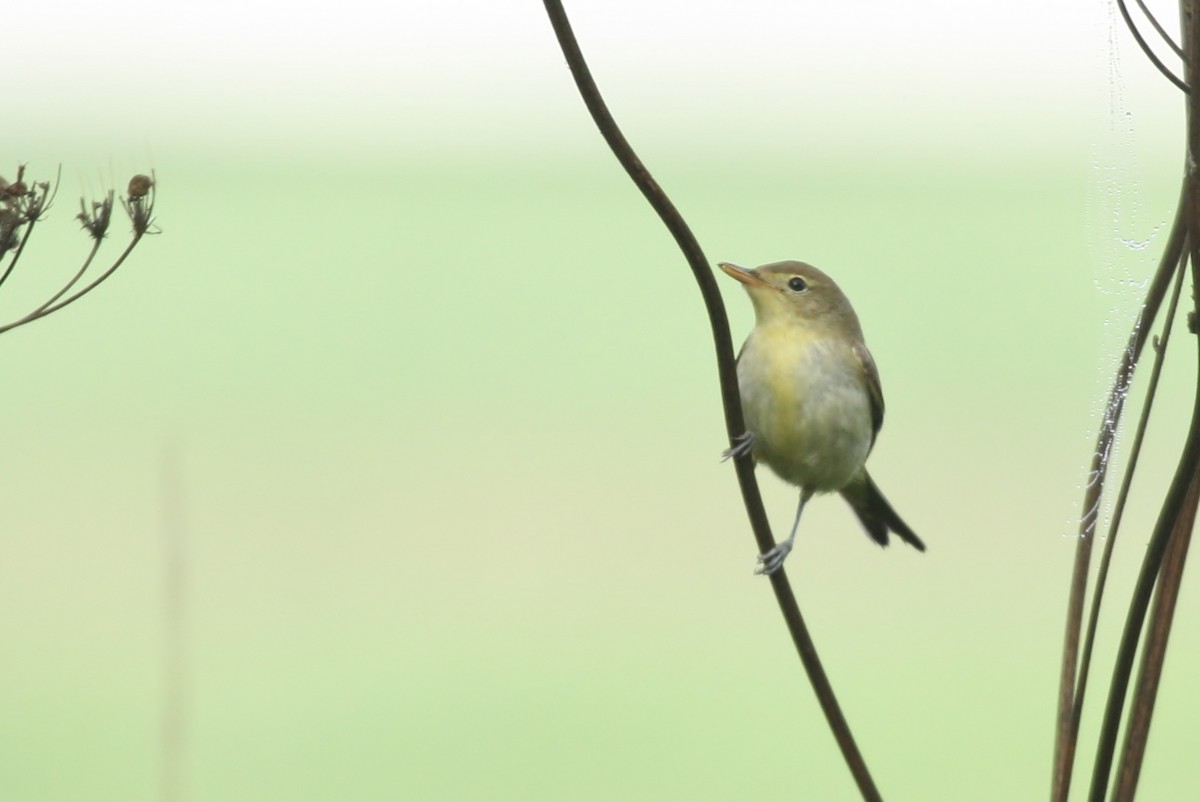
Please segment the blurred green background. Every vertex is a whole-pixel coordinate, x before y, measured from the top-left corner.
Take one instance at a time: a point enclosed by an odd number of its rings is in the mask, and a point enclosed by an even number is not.
[[[39,65],[5,95],[4,177],[25,161],[33,178],[64,172],[57,204],[0,298],[4,322],[34,306],[73,270],[87,245],[72,218],[74,199],[156,169],[161,230],[91,299],[0,339],[4,421],[0,425],[0,798],[16,800],[154,800],[162,795],[168,631],[182,632],[183,738],[175,781],[187,800],[855,799],[854,790],[794,655],[766,582],[752,575],[755,551],[729,465],[707,321],[682,256],[599,140],[578,99],[538,3],[375,6],[354,0],[338,6],[218,2],[187,10],[124,1],[109,9],[63,1],[16,9],[5,47],[13,63]],[[871,471],[930,552],[874,548],[838,498],[813,504],[787,567],[844,708],[886,798],[895,800],[1044,799],[1048,785],[1059,652],[1080,489],[1103,395],[1175,201],[1181,104],[1134,52],[1104,5],[1016,3],[1002,11],[855,3],[854,12],[768,1],[726,6],[658,1],[568,3],[579,37],[619,121],[716,262],[806,258],[834,275],[855,303],[883,377],[889,412]],[[1188,675],[1200,660],[1196,594],[1184,588],[1139,798],[1172,801],[1198,781],[1190,748],[1200,697]],[[1093,688],[1105,686],[1124,599],[1178,449],[1191,389],[1182,337],[1128,514]],[[184,553],[183,615],[166,615],[168,541]],[[762,484],[777,529],[790,523],[794,492],[763,471]],[[753,323],[745,296],[722,277],[737,342]],[[1089,707],[1080,748],[1086,761],[1100,715]]]

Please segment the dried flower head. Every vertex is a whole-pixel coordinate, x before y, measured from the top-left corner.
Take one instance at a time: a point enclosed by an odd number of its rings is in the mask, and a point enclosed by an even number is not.
[[[104,238],[110,223],[113,204],[113,193],[110,189],[103,201],[92,201],[90,210],[85,200],[81,198],[81,212],[75,216],[80,221],[83,228],[89,231],[93,239],[99,240]]]
[[[99,201],[80,200],[80,212],[75,216],[93,240],[92,246],[74,275],[37,307],[11,322],[0,324],[0,334],[51,314],[75,302],[106,281],[123,263],[152,225],[156,182],[152,173],[135,175],[128,183],[128,197],[120,200],[133,221],[134,236],[111,264],[97,275],[90,269],[109,228],[115,200],[113,191],[109,190]],[[58,182],[24,181],[25,165],[19,165],[16,180],[11,182],[0,177],[0,286],[12,274],[27,245],[36,225],[51,205]]]
[[[0,206],[0,259],[10,250],[17,247],[19,243],[18,231],[23,221],[19,214],[14,210],[6,206]]]
[[[27,193],[28,189],[23,180],[25,171],[25,165],[18,165],[17,172],[17,177],[15,181],[10,183],[2,177],[0,177],[0,199],[3,199],[6,203]]]
[[[142,174],[137,174],[130,179],[127,192],[130,198],[141,198],[145,196],[153,186],[154,182],[149,176]]]
[[[153,220],[153,216],[155,181],[152,172],[150,176],[138,173],[129,180],[127,197],[121,199],[122,204],[130,218],[136,235],[158,232],[150,230]]]

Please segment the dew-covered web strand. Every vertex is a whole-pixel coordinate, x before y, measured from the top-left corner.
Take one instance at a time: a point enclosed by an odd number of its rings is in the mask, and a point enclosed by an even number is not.
[[[1134,336],[1138,336],[1142,320],[1141,306],[1156,259],[1154,247],[1161,242],[1168,221],[1152,218],[1142,202],[1143,171],[1137,149],[1135,117],[1129,106],[1121,56],[1121,43],[1127,31],[1112,4],[1107,9],[1105,54],[1107,113],[1105,136],[1094,147],[1093,170],[1095,178],[1093,194],[1089,202],[1088,228],[1094,256],[1093,284],[1097,294],[1106,304],[1097,368],[1096,399],[1092,415],[1102,421],[1103,436],[1093,442],[1097,450],[1085,471],[1084,489],[1103,482],[1109,466],[1121,452],[1120,422],[1122,409],[1131,387],[1132,371],[1125,375],[1122,387],[1112,388],[1112,376],[1121,374],[1119,366],[1131,358],[1127,321],[1134,320]],[[1083,510],[1085,520],[1091,520],[1093,530],[1102,519],[1111,521],[1111,499],[1100,495],[1097,508]]]
[[[1105,503],[1102,491],[1109,467],[1120,451],[1120,423],[1137,362],[1151,325],[1166,294],[1182,240],[1182,225],[1178,217],[1170,230],[1165,250],[1177,254],[1156,266],[1151,264],[1151,249],[1162,236],[1164,223],[1147,221],[1140,202],[1140,167],[1135,144],[1135,118],[1127,103],[1120,57],[1120,41],[1126,34],[1110,3],[1103,68],[1106,79],[1107,117],[1101,125],[1105,133],[1094,145],[1093,184],[1087,221],[1095,268],[1093,281],[1097,296],[1107,307],[1099,345],[1102,356],[1097,364],[1098,389],[1092,417],[1100,420],[1083,486],[1083,507],[1075,521],[1076,552],[1071,580],[1059,690],[1052,801],[1066,800],[1070,788],[1086,674],[1080,663],[1080,640],[1091,568],[1091,553]],[[1132,321],[1132,333],[1124,327]]]
[[[1082,703],[1086,690],[1100,612],[1113,552],[1144,439],[1158,385],[1186,271],[1185,260],[1181,259],[1165,317],[1161,336],[1156,339],[1154,347],[1155,357],[1148,383],[1147,394],[1132,441],[1128,463],[1124,472],[1108,528],[1097,576],[1081,653],[1074,714],[1074,727],[1077,733],[1082,710]]]

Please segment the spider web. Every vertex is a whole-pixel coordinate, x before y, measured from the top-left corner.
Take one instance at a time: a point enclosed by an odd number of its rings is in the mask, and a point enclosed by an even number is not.
[[[1127,408],[1119,424],[1116,419],[1117,405],[1110,397],[1115,375],[1128,347],[1130,332],[1139,325],[1144,294],[1156,265],[1170,224],[1168,217],[1176,196],[1145,192],[1148,170],[1163,166],[1163,138],[1148,133],[1166,104],[1173,100],[1164,81],[1153,81],[1152,69],[1131,39],[1114,0],[1108,0],[1099,24],[1103,45],[1097,49],[1096,75],[1103,76],[1096,117],[1091,123],[1093,139],[1087,216],[1088,240],[1097,317],[1102,322],[1096,338],[1099,349],[1087,434],[1089,459],[1081,467],[1080,493],[1099,478],[1090,465],[1097,438],[1094,421],[1102,420],[1106,430],[1116,433],[1107,452],[1100,455],[1100,464],[1110,470],[1097,521],[1098,532],[1105,533],[1110,522],[1114,497],[1113,464],[1121,458],[1122,430],[1127,429],[1131,410]],[[1153,9],[1160,20],[1174,9]],[[1129,395],[1130,386],[1121,387],[1121,400]],[[1078,532],[1077,517],[1067,531]],[[1152,351],[1143,349],[1143,362]]]

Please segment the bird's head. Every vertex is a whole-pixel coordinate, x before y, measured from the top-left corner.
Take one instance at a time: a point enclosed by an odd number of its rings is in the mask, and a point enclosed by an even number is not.
[[[809,264],[798,261],[782,261],[764,265],[751,269],[728,263],[720,263],[719,267],[726,273],[743,284],[753,303],[758,325],[771,324],[799,325],[806,328],[827,329],[861,339],[861,330],[855,313],[844,293],[829,276]]]

